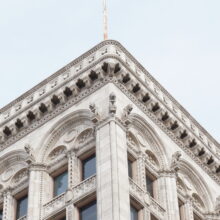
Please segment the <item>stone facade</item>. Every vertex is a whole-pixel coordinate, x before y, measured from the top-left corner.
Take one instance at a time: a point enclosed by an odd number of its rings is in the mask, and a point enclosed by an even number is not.
[[[28,214],[19,219],[39,220],[60,219],[64,216],[69,220],[79,220],[79,208],[88,201],[97,200],[97,220],[130,220],[130,206],[134,206],[137,211],[139,220],[157,219],[162,220],[220,220],[220,146],[189,114],[117,41],[104,41],[63,68],[13,102],[1,109],[0,116],[0,208],[3,212],[3,220],[16,220],[16,207],[17,199],[24,194],[28,195]],[[68,170],[68,189],[59,196],[53,197],[53,174],[65,168]],[[92,153],[96,153],[96,174],[82,181],[81,159]],[[130,165],[132,176],[127,173]],[[150,179],[152,191],[148,188]]]

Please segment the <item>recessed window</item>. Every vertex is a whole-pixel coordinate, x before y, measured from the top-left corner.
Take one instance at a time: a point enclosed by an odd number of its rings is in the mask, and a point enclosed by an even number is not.
[[[80,211],[80,220],[97,220],[97,208],[96,201],[94,201],[86,205],[81,208],[80,207],[79,213]]]
[[[158,220],[153,214],[149,215],[151,216],[150,220]]]
[[[94,153],[93,155],[87,158],[82,161],[82,179],[84,180],[96,174],[96,156]]]
[[[138,209],[136,209],[132,204],[130,207],[130,220],[138,220]]]
[[[202,220],[199,216],[194,213],[194,214],[193,217],[194,215],[194,220]]]
[[[133,178],[133,171],[132,166],[132,162],[129,158],[128,160],[128,176],[131,178]]]
[[[0,210],[0,220],[4,219],[3,218],[3,212],[4,211]]]
[[[28,198],[28,197],[26,196],[23,197],[17,200],[17,204],[16,217],[18,219],[22,217],[27,215]]]
[[[65,192],[66,192],[66,191],[68,187],[68,171],[66,171],[62,173],[54,178],[54,196],[57,196]]]
[[[147,173],[146,176],[146,186],[147,192],[151,195],[149,196],[154,197],[154,189],[153,191],[154,180],[152,176]]]
[[[128,175],[131,179],[136,180],[136,161],[134,157],[129,154],[128,155]]]
[[[130,220],[144,220],[144,213],[143,209],[144,207],[133,198],[130,198]]]
[[[183,211],[184,206],[183,208],[184,204],[179,198],[178,200],[179,212],[180,220],[181,220],[185,219],[183,217],[183,213],[184,209]]]

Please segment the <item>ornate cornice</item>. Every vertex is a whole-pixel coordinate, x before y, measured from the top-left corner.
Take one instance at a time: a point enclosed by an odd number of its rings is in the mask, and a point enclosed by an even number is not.
[[[66,83],[72,76],[76,76],[81,74],[82,70],[84,71],[84,65],[88,66],[93,64],[98,59],[102,56],[109,54],[122,58],[126,62],[127,66],[132,66],[135,71],[136,75],[144,81],[144,83],[152,87],[153,90],[156,95],[157,96],[162,94],[166,96],[163,100],[164,104],[173,104],[170,109],[177,114],[184,123],[191,121],[191,129],[197,130],[198,135],[204,141],[212,147],[212,143],[217,146],[220,147],[218,142],[210,136],[206,130],[181,106],[155,79],[121,44],[116,41],[108,40],[109,41],[104,41],[97,45],[93,48],[58,71],[25,93],[21,96],[4,107],[0,111],[0,126],[4,125],[4,122],[11,118],[11,114],[15,115],[22,112],[25,107],[30,107],[35,101],[40,102],[42,98],[46,96],[59,88],[59,86]],[[70,71],[73,66],[75,68],[72,72]],[[9,117],[7,118],[8,113]],[[47,86],[47,88],[43,87]]]
[[[102,87],[108,83],[113,83],[138,107],[150,118],[178,145],[215,180],[220,184],[220,158],[218,154],[220,150],[219,144],[202,128],[196,122],[168,93],[118,42],[112,41],[104,41],[41,83],[26,93],[24,95],[1,110],[1,115],[0,146],[0,150],[4,149],[47,122]],[[34,98],[29,100],[30,95]]]

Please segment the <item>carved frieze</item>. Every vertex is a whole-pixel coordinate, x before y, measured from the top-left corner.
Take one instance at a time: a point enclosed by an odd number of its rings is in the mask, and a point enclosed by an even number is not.
[[[52,160],[53,160],[59,156],[65,154],[66,150],[65,146],[60,146],[56,148],[49,154],[49,159]]]
[[[28,177],[28,169],[26,168],[21,170],[15,174],[12,180],[12,184],[14,185],[17,184],[23,180],[27,179]]]

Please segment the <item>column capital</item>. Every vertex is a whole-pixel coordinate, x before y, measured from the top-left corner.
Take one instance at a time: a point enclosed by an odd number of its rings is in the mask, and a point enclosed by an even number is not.
[[[69,159],[73,157],[71,156],[76,156],[76,153],[78,149],[74,148],[72,148],[66,152],[66,157]]]
[[[12,190],[14,190],[10,187],[8,187],[2,191],[2,196],[5,197],[9,195],[12,195]]]
[[[159,173],[159,178],[162,177],[163,177],[177,178],[177,172],[171,169],[163,169],[165,170],[161,170],[157,173]]]
[[[31,163],[29,166],[29,171],[43,171],[47,172],[48,168],[46,164],[42,163]]]

